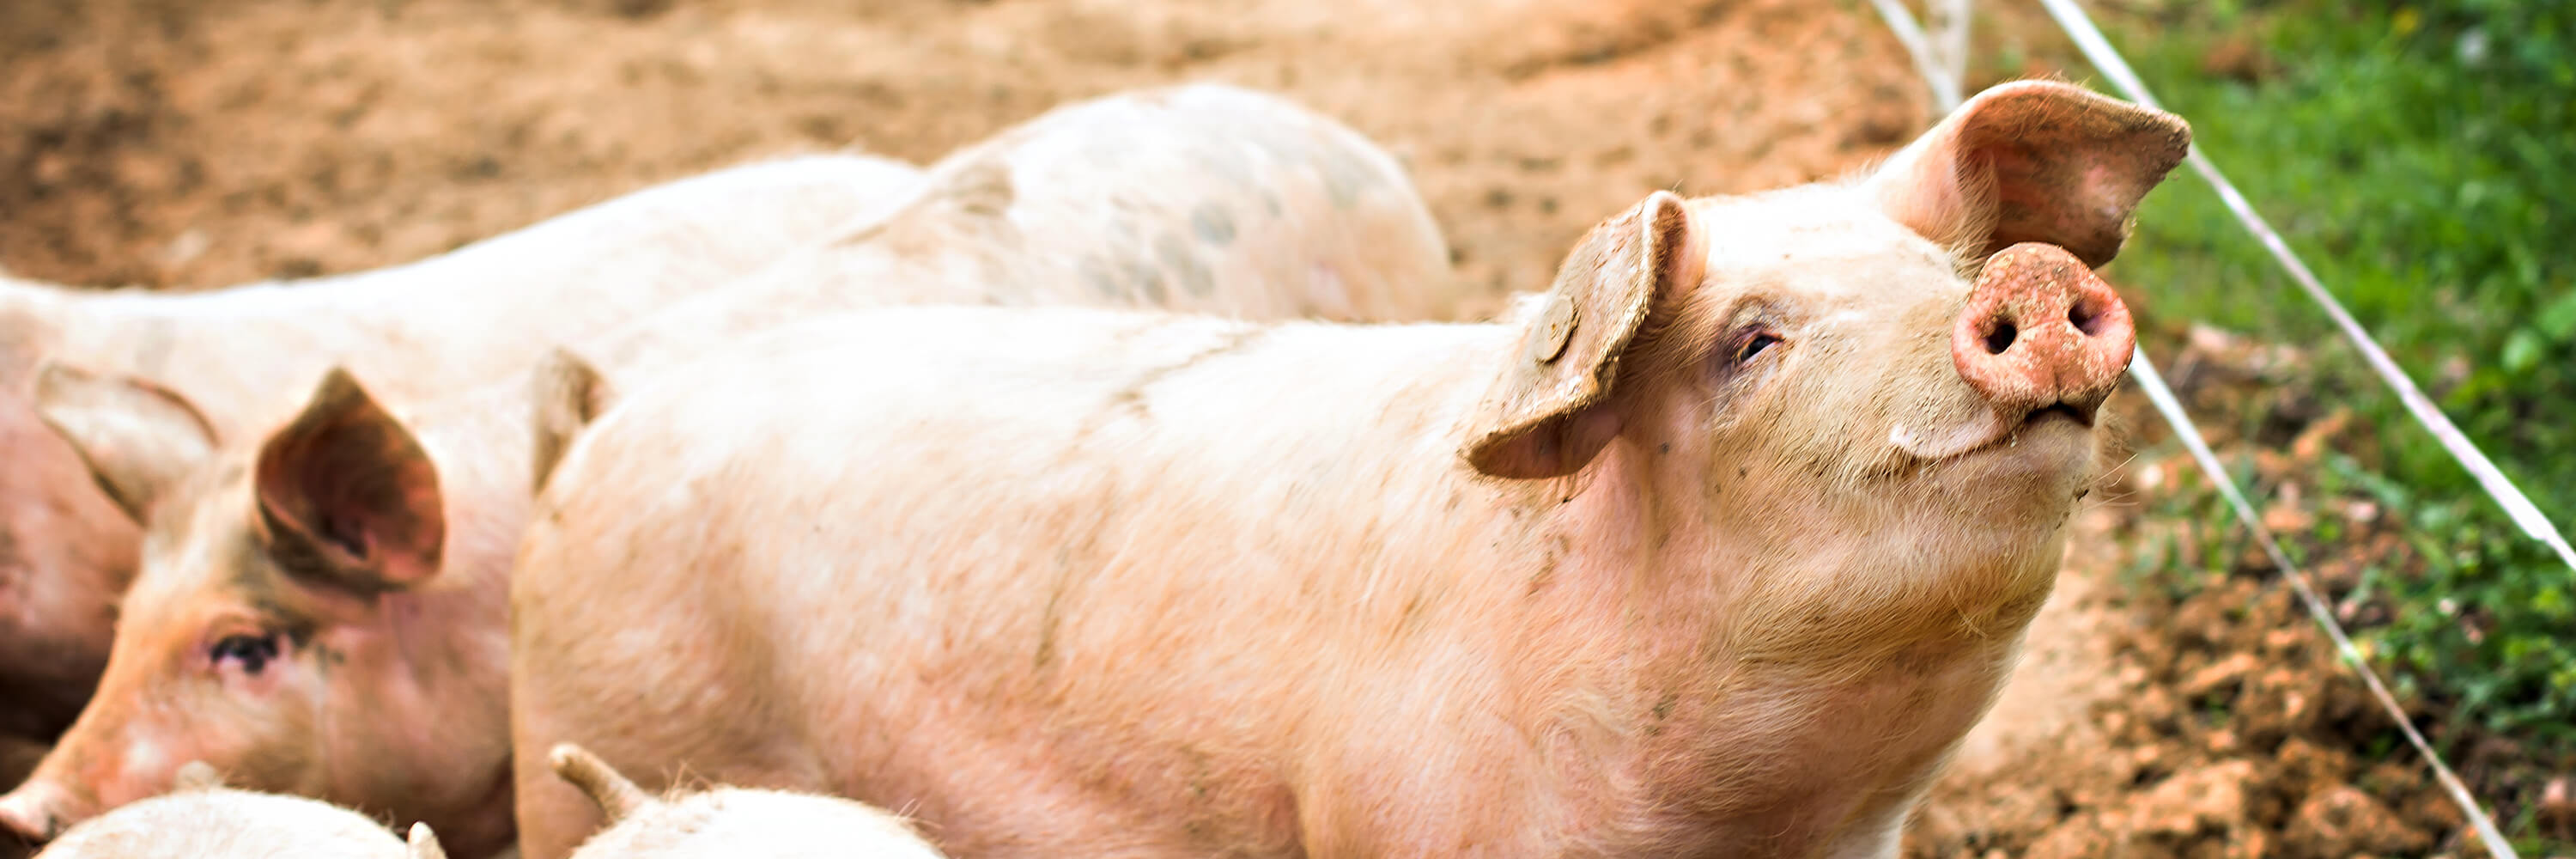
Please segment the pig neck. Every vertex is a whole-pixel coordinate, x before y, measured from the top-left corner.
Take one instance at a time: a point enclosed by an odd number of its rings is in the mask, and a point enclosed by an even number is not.
[[[1501,582],[1525,583],[1529,639],[1489,642],[1495,656],[1533,651],[1567,654],[1565,663],[1502,660],[1512,699],[1591,702],[1521,726],[1531,736],[1549,738],[1564,792],[1524,797],[1534,821],[1555,817],[1564,836],[1621,854],[1673,842],[1764,845],[1762,852],[1801,855],[1839,832],[1879,825],[1927,782],[1998,689],[2023,627],[2053,582],[2054,558],[1996,558],[1936,571],[1912,569],[1886,542],[1789,533],[1728,533],[1708,494],[1696,490],[1702,461],[1659,452],[1661,442],[1622,437],[1576,478],[1504,490],[1502,532],[1533,535],[1516,556],[1492,558]],[[1890,516],[1880,529],[1902,545],[1903,516]],[[1868,587],[1891,576],[1912,577],[1913,588]]]
[[[500,849],[514,839],[507,737],[507,574],[530,501],[526,486],[528,447],[523,384],[499,384],[433,404],[415,429],[437,466],[447,531],[439,575],[419,587],[379,596],[377,635],[383,635],[389,651],[381,688],[367,690],[381,706],[350,711],[358,723],[339,726],[335,769],[341,795],[403,801],[397,809],[427,821],[457,856],[476,856]]]

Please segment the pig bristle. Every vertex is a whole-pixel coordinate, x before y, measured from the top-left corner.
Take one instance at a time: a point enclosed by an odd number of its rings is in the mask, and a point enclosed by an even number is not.
[[[600,758],[575,744],[566,742],[555,745],[549,752],[549,762],[560,777],[580,788],[600,807],[607,823],[613,824],[625,818],[651,801],[649,796]]]

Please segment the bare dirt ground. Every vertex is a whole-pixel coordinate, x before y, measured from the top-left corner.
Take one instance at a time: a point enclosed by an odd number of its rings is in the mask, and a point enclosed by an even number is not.
[[[16,0],[0,4],[0,266],[23,278],[183,290],[355,270],[414,259],[637,188],[760,156],[849,145],[921,162],[1067,100],[1150,83],[1213,79],[1280,91],[1353,125],[1405,156],[1455,248],[1462,275],[1501,293],[1543,286],[1562,250],[1591,223],[1659,186],[1696,194],[1753,190],[1829,176],[1878,158],[1931,122],[1913,66],[1865,5],[1797,0],[1237,0],[875,0],[557,0],[507,5],[461,0]],[[2033,628],[2025,666],[1916,821],[1907,841],[1912,856],[2414,856],[2457,849],[2459,825],[2411,759],[2378,748],[2388,735],[2281,594],[2254,573],[2220,578],[2197,595],[2143,595],[2116,580],[2135,546],[2172,526],[2142,519],[2139,499],[2175,483],[2176,464],[2133,462],[2113,475],[2082,522],[2057,596]],[[2122,401],[2135,426],[2149,419],[2133,397]],[[2040,38],[2027,55],[2062,57]]]

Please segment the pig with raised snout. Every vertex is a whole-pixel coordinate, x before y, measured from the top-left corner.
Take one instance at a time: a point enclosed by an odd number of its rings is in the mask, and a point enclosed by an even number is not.
[[[424,832],[414,832],[412,847],[379,822],[351,810],[310,799],[226,788],[210,765],[194,762],[180,769],[174,792],[137,802],[75,826],[37,855],[42,859],[269,859],[288,856],[320,859],[422,859],[422,848],[435,857],[435,841]]]
[[[557,745],[548,755],[552,770],[590,797],[605,819],[608,827],[587,839],[573,855],[578,859],[945,859],[904,820],[888,812],[845,799],[780,791],[721,786],[669,798],[654,798],[586,750],[570,743]]]
[[[484,857],[514,840],[506,685],[506,577],[533,491],[562,440],[607,403],[610,388],[650,377],[650,368],[740,333],[834,308],[909,301],[1174,304],[1271,318],[1301,312],[1398,313],[1433,302],[1447,281],[1447,251],[1426,208],[1391,158],[1351,130],[1273,97],[1217,85],[1148,90],[1064,107],[934,164],[923,192],[885,220],[781,262],[762,274],[546,360],[527,378],[413,408],[385,404],[351,372],[332,371],[293,419],[253,444],[222,449],[196,428],[181,397],[127,380],[57,366],[45,372],[46,419],[75,441],[106,482],[151,507],[142,571],[123,603],[113,652],[98,694],[26,785],[0,799],[0,827],[35,837],[164,788],[178,760],[207,759],[250,785],[426,821],[459,857]],[[1120,272],[1104,287],[1088,273]],[[531,431],[530,390],[541,392]]]
[[[184,393],[192,432],[238,440],[269,429],[301,403],[297,395],[335,361],[354,367],[387,395],[414,402],[470,389],[525,369],[550,342],[602,333],[689,293],[726,282],[904,201],[924,181],[920,170],[897,162],[857,155],[815,155],[762,161],[646,189],[419,262],[356,274],[191,293],[81,290],[0,277],[0,449],[8,453],[0,475],[0,703],[0,734],[50,741],[69,725],[93,690],[110,648],[116,601],[134,574],[142,531],[117,496],[128,487],[96,485],[76,450],[42,422],[32,400],[38,364],[47,359],[134,378],[151,390]]]
[[[951,856],[1894,856],[1901,822],[2003,680],[2027,621],[2048,596],[2074,506],[2096,473],[2103,414],[2135,335],[2121,300],[2092,273],[2121,247],[2133,207],[2185,153],[2185,122],[2062,83],[2020,82],[1985,91],[1872,173],[1849,181],[1690,202],[1661,191],[1586,234],[1544,291],[1491,324],[1262,324],[1108,309],[895,308],[780,330],[628,391],[572,445],[540,498],[513,577],[512,726],[523,754],[575,741],[622,769],[836,794],[913,815]],[[520,769],[523,856],[559,859],[591,824],[578,791]]]

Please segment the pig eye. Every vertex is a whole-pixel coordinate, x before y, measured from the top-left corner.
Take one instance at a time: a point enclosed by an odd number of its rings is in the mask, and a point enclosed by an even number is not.
[[[1758,330],[1751,333],[1737,349],[1735,357],[1738,363],[1749,361],[1769,348],[1782,342],[1781,338],[1767,331]]]
[[[210,658],[219,665],[227,659],[238,660],[246,673],[254,675],[259,674],[269,662],[277,658],[279,651],[278,636],[274,633],[256,636],[246,635],[232,635],[219,640],[210,651]]]

